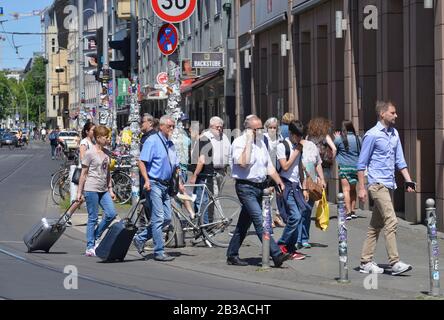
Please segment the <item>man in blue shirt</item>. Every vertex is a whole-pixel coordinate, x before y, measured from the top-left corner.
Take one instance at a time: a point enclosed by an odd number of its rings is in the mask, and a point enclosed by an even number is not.
[[[364,202],[367,198],[367,191],[364,184],[364,171],[368,169],[368,191],[374,202],[372,216],[362,251],[360,273],[381,273],[385,272],[373,261],[373,257],[380,231],[384,229],[386,241],[386,247],[392,269],[392,275],[398,275],[412,269],[412,266],[400,261],[396,240],[396,235],[398,222],[392,202],[392,191],[397,187],[395,181],[395,168],[399,170],[405,179],[408,192],[416,192],[408,171],[398,131],[394,127],[397,116],[395,106],[390,102],[378,101],[376,105],[376,112],[379,118],[379,122],[365,134],[357,167],[359,184],[359,199]]]
[[[177,170],[179,164],[174,145],[171,140],[170,141],[175,125],[174,119],[170,116],[166,115],[160,118],[160,133],[154,134],[147,138],[143,146],[139,161],[140,173],[144,179],[143,190],[147,192],[145,196],[151,211],[151,228],[146,228],[145,230],[134,237],[133,244],[141,255],[144,251],[144,244],[148,239],[153,238],[154,246],[154,259],[157,261],[171,261],[175,259],[164,252],[164,245],[162,229],[170,224],[172,211],[168,189],[168,183],[173,174],[173,170]],[[183,185],[180,185],[180,189],[183,190]]]

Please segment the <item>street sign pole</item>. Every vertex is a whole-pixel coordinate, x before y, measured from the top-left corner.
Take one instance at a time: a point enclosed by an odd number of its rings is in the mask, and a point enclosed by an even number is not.
[[[137,164],[140,156],[139,141],[140,126],[139,122],[140,118],[139,113],[140,108],[137,95],[138,87],[138,82],[137,75],[135,71],[137,63],[136,50],[136,30],[137,26],[136,19],[136,0],[131,0],[130,4],[131,26],[130,48],[131,52],[131,97],[129,119],[131,133],[132,131],[131,148],[130,153],[132,157],[131,162],[132,195],[132,205],[136,205],[139,199],[140,184],[139,181],[139,170]]]
[[[79,70],[79,113],[78,120],[79,130],[82,129],[86,121],[86,113],[84,105],[85,96],[84,79],[84,62],[83,51],[84,47],[83,38],[83,27],[84,29],[83,22],[83,0],[78,0],[78,29],[79,35],[78,42]]]
[[[112,86],[113,90],[112,97],[113,104],[111,109],[112,111],[112,147],[114,148],[116,144],[117,130],[117,88],[116,73],[114,69],[112,69]],[[115,4],[116,0],[112,0],[111,21],[111,35],[113,42],[115,39]],[[113,48],[112,53],[112,59],[114,62],[116,58],[115,55],[115,51]]]

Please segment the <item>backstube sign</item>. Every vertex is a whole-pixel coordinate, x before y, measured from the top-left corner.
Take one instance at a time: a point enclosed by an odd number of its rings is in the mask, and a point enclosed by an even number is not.
[[[223,68],[224,66],[224,54],[219,52],[193,52],[192,55],[192,67],[195,68]]]

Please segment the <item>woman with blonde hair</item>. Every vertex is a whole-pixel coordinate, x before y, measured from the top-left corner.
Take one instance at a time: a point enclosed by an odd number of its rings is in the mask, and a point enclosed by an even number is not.
[[[289,133],[289,125],[293,120],[294,122],[295,118],[294,114],[288,112],[283,115],[280,128],[280,133],[283,138],[284,139],[285,139],[289,138],[290,134]]]
[[[104,126],[96,126],[94,129],[94,135],[96,143],[91,149],[87,150],[82,160],[82,172],[80,178],[77,196],[78,201],[85,199],[88,213],[88,217],[86,233],[87,244],[85,256],[95,256],[96,241],[97,241],[116,216],[116,212],[113,201],[116,197],[112,189],[112,185],[109,168],[110,160],[109,156],[104,152],[105,146],[108,145],[110,129]],[[99,205],[104,212],[104,216],[101,221],[97,226],[98,221]]]

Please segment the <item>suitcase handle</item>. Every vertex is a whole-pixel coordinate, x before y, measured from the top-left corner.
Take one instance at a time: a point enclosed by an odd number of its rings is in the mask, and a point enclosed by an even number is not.
[[[132,222],[134,215],[135,214],[137,210],[140,206],[141,205],[145,203],[146,199],[140,199],[139,197],[139,200],[135,206],[132,206],[130,210],[126,216],[123,220],[136,224],[140,216],[140,214],[138,214],[136,219],[134,222],[134,223]]]
[[[84,201],[74,200],[69,207],[64,213],[58,220],[56,224],[57,225],[64,225],[71,217],[75,211],[81,204]]]

